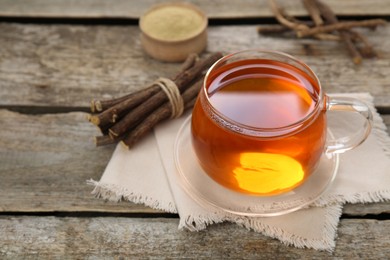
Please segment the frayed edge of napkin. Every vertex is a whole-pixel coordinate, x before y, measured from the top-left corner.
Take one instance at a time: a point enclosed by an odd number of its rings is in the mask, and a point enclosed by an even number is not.
[[[213,224],[217,224],[226,221],[226,219],[221,217],[221,213],[217,213],[219,214],[214,214],[202,215],[204,214],[194,216],[193,214],[189,215],[184,218],[183,219],[180,215],[179,230],[186,229],[190,231],[198,231],[206,229],[209,226]]]
[[[350,196],[344,196],[328,195],[324,198],[320,198],[312,204],[315,206],[319,206],[321,207],[329,204],[329,202],[346,203],[371,203],[382,202],[390,200],[390,190],[380,190],[382,191],[370,192],[359,192],[359,194],[354,194]],[[387,132],[387,128],[382,118],[377,111],[373,104],[374,98],[368,93],[357,93],[356,96],[362,101],[370,108],[373,113],[373,123],[372,127],[371,134],[374,134],[378,142],[377,143],[381,148],[386,156],[390,158],[390,138]],[[338,94],[334,96],[343,96],[342,94]]]
[[[327,213],[325,216],[325,220],[323,230],[323,235],[321,239],[309,239],[292,234],[283,230],[279,228],[269,226],[253,219],[248,218],[248,221],[244,225],[247,229],[255,231],[279,240],[284,244],[289,246],[293,246],[299,248],[311,248],[317,250],[321,250],[330,252],[334,251],[336,244],[335,239],[337,236],[337,228],[342,211],[343,205],[339,204],[333,206],[328,208]]]
[[[177,213],[176,206],[171,202],[166,203],[141,194],[139,194],[132,192],[127,189],[117,185],[111,184],[101,183],[92,179],[87,181],[88,185],[94,186],[94,190],[91,193],[97,198],[101,198],[108,201],[117,202],[124,200],[132,202],[138,204],[143,204],[154,209],[165,211],[171,213]]]
[[[327,214],[326,212],[323,230],[323,235],[321,239],[309,239],[284,231],[283,229],[268,225],[262,222],[261,218],[257,218],[232,215],[226,215],[221,219],[221,215],[216,213],[211,215],[198,215],[196,216],[192,215],[188,216],[184,219],[180,217],[179,229],[181,230],[186,229],[190,231],[199,231],[205,229],[210,225],[226,222],[231,222],[252,231],[258,232],[266,236],[280,240],[284,244],[288,246],[293,246],[299,248],[310,248],[330,252],[334,251],[336,244],[335,240],[337,236],[337,229],[340,217],[342,213],[343,204],[332,204],[330,207],[328,204]]]

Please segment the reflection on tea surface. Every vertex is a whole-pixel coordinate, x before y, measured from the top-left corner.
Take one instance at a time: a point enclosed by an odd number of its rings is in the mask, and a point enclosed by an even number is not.
[[[243,153],[239,154],[239,165],[232,170],[236,181],[239,188],[245,191],[252,193],[268,194],[268,195],[280,193],[286,189],[290,189],[300,184],[304,178],[304,172],[300,163],[292,158],[284,155],[278,154],[258,153],[253,152],[249,153]]]

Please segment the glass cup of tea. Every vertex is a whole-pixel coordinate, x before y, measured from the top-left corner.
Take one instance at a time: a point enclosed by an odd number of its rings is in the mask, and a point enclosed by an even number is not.
[[[280,52],[260,50],[248,50],[228,55],[219,60],[210,68],[205,77],[203,86],[193,109],[191,123],[191,141],[200,166],[214,181],[231,190],[246,194],[268,196],[280,194],[293,190],[305,182],[316,169],[323,154],[342,153],[356,147],[368,137],[372,123],[372,114],[368,106],[356,99],[330,97],[325,94],[315,73],[305,64],[292,56]],[[326,115],[328,111],[349,111],[357,113],[364,118],[364,126],[349,135],[337,139],[327,140],[328,123]]]

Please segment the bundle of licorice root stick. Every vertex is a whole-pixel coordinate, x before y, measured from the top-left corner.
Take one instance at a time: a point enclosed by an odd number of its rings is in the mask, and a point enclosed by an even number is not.
[[[372,19],[356,21],[340,21],[331,8],[326,4],[318,0],[302,0],[303,4],[311,18],[311,21],[303,21],[289,15],[277,4],[276,0],[269,0],[269,5],[275,17],[280,24],[281,25],[269,26],[258,26],[258,32],[262,34],[268,34],[283,33],[291,31],[295,32],[296,38],[311,37],[320,40],[324,40],[343,41],[355,64],[360,64],[363,58],[371,58],[379,56],[366,37],[358,31],[351,29],[358,27],[366,27],[372,29],[376,29],[376,26],[385,25],[386,21],[382,19]]]
[[[177,117],[186,109],[193,107],[197,96],[202,85],[205,71],[215,62],[222,57],[222,53],[213,53],[203,58],[199,58],[196,54],[189,55],[182,65],[181,69],[173,78],[160,78],[141,90],[121,97],[108,100],[91,100],[91,114],[88,121],[99,127],[103,135],[95,137],[95,144],[99,146],[121,142],[129,148],[133,147],[135,143],[153,129],[154,126],[163,120],[172,117]]]

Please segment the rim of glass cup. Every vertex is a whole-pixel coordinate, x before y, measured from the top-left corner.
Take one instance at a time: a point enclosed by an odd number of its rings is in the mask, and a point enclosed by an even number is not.
[[[302,130],[311,124],[312,121],[316,118],[318,113],[325,107],[325,101],[324,103],[325,96],[320,82],[317,76],[309,66],[300,60],[288,54],[278,51],[258,49],[250,49],[236,52],[226,55],[214,63],[208,70],[204,79],[200,97],[201,104],[207,115],[211,117],[215,121],[224,127],[238,133],[248,135],[267,138],[284,137],[295,133]],[[282,127],[264,128],[254,127],[242,124],[232,119],[225,116],[212,106],[210,99],[207,93],[207,88],[206,84],[211,73],[215,68],[233,57],[241,55],[247,53],[252,53],[265,54],[286,59],[300,65],[305,69],[304,73],[306,74],[314,80],[318,86],[319,92],[316,96],[318,100],[313,110],[305,116],[293,123]],[[287,63],[300,70],[302,69],[293,64]]]

